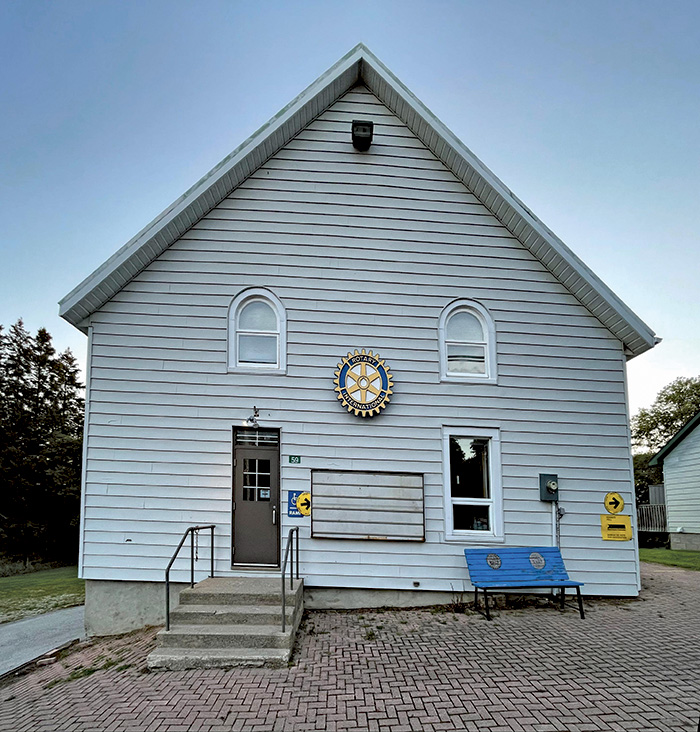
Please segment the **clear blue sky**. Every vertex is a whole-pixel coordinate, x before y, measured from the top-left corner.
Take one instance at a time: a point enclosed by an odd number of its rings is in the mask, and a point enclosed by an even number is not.
[[[5,0],[0,5],[0,241],[0,323],[7,326],[21,316],[30,329],[47,326],[59,348],[70,347],[84,363],[85,337],[57,317],[57,301],[215,164],[360,40],[364,43],[662,338],[663,344],[629,363],[631,411],[650,403],[659,389],[677,375],[700,375],[700,285],[698,217],[700,183],[700,2],[593,1],[563,2],[558,0],[390,2],[269,2],[122,0],[118,2]]]

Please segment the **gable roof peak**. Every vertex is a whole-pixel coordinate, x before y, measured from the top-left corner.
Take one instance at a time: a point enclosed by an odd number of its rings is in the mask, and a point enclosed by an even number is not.
[[[635,356],[653,347],[657,342],[653,331],[637,316],[477,158],[363,43],[358,43],[315,81],[276,114],[60,301],[60,316],[85,331],[86,320],[175,241],[348,90],[362,81],[466,186],[520,242],[594,315],[623,343],[628,356]]]

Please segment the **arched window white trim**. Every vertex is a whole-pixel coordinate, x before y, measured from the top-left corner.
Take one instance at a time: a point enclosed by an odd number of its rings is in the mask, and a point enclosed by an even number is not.
[[[271,292],[263,288],[250,288],[241,292],[230,304],[228,319],[228,371],[236,371],[278,373],[286,373],[286,313],[282,302]]]
[[[449,304],[442,312],[439,323],[439,338],[441,373],[441,380],[489,383],[496,383],[497,378],[496,363],[496,335],[493,320],[487,310],[479,303],[469,300],[458,300]]]

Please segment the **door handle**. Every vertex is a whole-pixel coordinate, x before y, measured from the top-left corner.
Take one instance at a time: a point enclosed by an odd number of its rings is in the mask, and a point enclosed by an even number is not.
[[[275,506],[273,506],[272,509],[272,524],[275,525],[277,524],[277,510]]]

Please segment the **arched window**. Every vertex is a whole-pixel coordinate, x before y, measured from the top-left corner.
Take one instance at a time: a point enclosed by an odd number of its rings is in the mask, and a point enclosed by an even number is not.
[[[495,331],[492,320],[485,308],[476,302],[463,300],[451,303],[442,313],[439,326],[440,342],[441,369],[442,379],[448,379],[496,382]]]
[[[277,297],[266,290],[256,288],[244,291],[232,302],[229,314],[229,370],[260,370],[284,371],[286,367],[286,328],[284,307]]]

